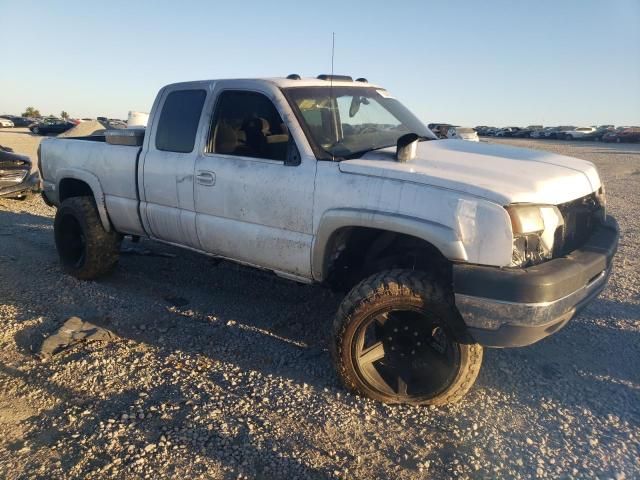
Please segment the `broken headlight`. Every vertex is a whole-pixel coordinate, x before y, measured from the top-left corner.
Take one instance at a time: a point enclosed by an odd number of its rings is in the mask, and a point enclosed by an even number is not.
[[[552,205],[523,205],[511,205],[506,208],[511,220],[513,235],[512,266],[524,267],[537,264],[552,258],[553,254],[553,247],[556,229],[564,223],[563,218],[558,208]]]
[[[605,188],[604,184],[601,184],[600,188],[595,192],[596,198],[601,210],[600,213],[601,220],[604,221],[606,218],[606,195]]]

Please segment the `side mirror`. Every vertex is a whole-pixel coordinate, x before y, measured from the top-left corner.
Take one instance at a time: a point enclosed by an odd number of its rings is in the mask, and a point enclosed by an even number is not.
[[[361,103],[360,101],[360,97],[358,96],[353,96],[352,99],[349,110],[349,117],[352,118],[356,115],[360,108]]]
[[[300,165],[301,161],[301,157],[298,149],[292,136],[290,136],[288,146],[287,152],[287,156],[284,163],[285,166],[296,166]]]

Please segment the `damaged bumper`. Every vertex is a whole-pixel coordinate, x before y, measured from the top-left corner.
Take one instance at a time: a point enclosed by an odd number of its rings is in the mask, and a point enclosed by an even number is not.
[[[40,181],[38,172],[27,172],[23,179],[17,178],[4,179],[0,177],[0,197],[15,197],[26,193],[35,192],[39,190]]]
[[[617,249],[619,234],[617,223],[612,217],[607,217],[606,222],[597,229],[583,246],[567,255],[529,268],[500,268],[459,264],[454,266],[454,286],[456,306],[467,326],[469,333],[477,343],[490,347],[511,347],[529,345],[557,331],[561,328],[604,289],[612,269],[612,259]]]
[[[14,153],[11,149],[0,146],[0,197],[17,197],[29,192],[39,190],[39,175],[37,171],[32,171],[32,164],[30,159],[26,156]]]

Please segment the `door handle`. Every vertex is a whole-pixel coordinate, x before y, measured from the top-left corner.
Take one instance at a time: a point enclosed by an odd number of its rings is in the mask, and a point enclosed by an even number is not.
[[[206,171],[198,171],[196,177],[196,181],[200,184],[204,186],[215,186],[216,177],[214,172]]]

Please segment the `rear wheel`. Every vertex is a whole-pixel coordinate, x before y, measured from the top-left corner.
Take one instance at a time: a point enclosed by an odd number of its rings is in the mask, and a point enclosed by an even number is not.
[[[87,280],[97,278],[110,272],[117,263],[121,241],[121,236],[113,231],[107,232],[102,226],[93,197],[72,197],[63,201],[57,211],[54,223],[54,232],[57,251],[64,271],[79,279]]]
[[[459,401],[474,384],[482,362],[482,346],[475,344],[462,344],[457,341],[452,328],[456,321],[454,307],[447,300],[443,289],[425,273],[405,270],[390,270],[372,276],[358,284],[343,301],[334,322],[333,354],[339,376],[346,387],[355,392],[388,403],[429,404],[439,405]]]

